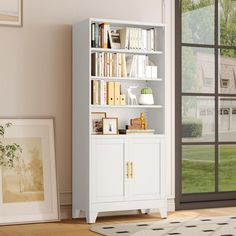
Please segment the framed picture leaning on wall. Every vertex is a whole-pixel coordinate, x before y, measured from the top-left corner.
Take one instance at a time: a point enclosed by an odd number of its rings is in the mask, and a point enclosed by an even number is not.
[[[10,224],[55,221],[59,221],[58,194],[57,187],[56,172],[54,138],[54,123],[53,119],[0,119],[0,224]]]
[[[23,0],[0,0],[0,25],[11,26],[22,26],[23,12]]]

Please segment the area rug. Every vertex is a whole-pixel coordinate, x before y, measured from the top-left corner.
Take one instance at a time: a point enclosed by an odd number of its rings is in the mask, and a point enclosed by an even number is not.
[[[201,218],[181,219],[162,220],[153,222],[149,222],[124,224],[104,225],[91,227],[91,231],[95,232],[101,235],[108,236],[115,236],[119,235],[130,236],[156,236],[173,235],[196,236],[236,236],[236,216],[229,216],[225,217],[219,217]]]

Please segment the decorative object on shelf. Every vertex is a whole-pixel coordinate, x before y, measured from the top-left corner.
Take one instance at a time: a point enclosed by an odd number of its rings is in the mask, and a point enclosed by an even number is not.
[[[120,105],[126,105],[126,95],[125,94],[121,94],[120,97]]]
[[[103,134],[106,135],[114,135],[118,134],[118,118],[114,118],[108,117],[110,118],[104,118],[102,119],[103,125]]]
[[[147,128],[147,122],[145,116],[143,112],[141,112],[140,115],[140,117],[131,119],[130,121],[130,125],[127,125],[126,128],[128,130],[146,130]]]
[[[1,0],[0,3],[0,25],[11,26],[22,26],[22,10],[23,0]]]
[[[130,86],[127,88],[128,98],[128,105],[137,105],[137,96],[136,95],[132,93],[132,89],[136,89],[138,87],[136,86]]]
[[[5,164],[1,163],[0,170],[0,224],[19,224],[31,222],[54,221],[59,221],[58,199],[56,175],[54,140],[54,134],[53,119],[0,119],[0,145],[6,147],[5,149],[8,153],[8,160],[1,155],[0,158]]]
[[[148,87],[144,88],[141,89],[141,94],[139,98],[139,104],[142,105],[152,105],[154,104],[154,100],[152,92],[152,89]]]
[[[103,132],[103,120],[101,119],[106,118],[106,113],[104,112],[92,112],[91,115],[91,126],[92,134],[102,134]]]
[[[120,36],[119,32],[118,32],[115,30],[110,30],[108,31],[109,37],[109,44],[110,48],[115,49],[120,49],[121,47],[120,40]]]

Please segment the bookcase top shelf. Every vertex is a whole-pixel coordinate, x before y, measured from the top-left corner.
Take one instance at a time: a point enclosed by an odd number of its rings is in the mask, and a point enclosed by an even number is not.
[[[164,107],[161,105],[91,105],[91,108],[103,108],[101,109],[106,108],[131,108],[146,109],[146,108],[151,109],[159,109]]]
[[[124,77],[105,77],[91,76],[91,78],[90,76],[91,80],[99,80],[114,81],[130,81],[128,82],[133,81],[135,82],[140,81],[144,82],[147,81],[155,81],[153,82],[157,81],[160,82],[164,80],[161,78],[140,78]]]
[[[139,27],[146,28],[161,27],[165,27],[165,24],[157,23],[148,22],[130,21],[121,20],[111,19],[104,19],[90,18],[90,23],[103,23],[105,22],[115,26],[122,27]]]
[[[116,53],[134,54],[141,55],[160,55],[164,53],[161,51],[147,51],[141,50],[125,49],[119,49],[103,48],[91,48],[91,53],[99,52]]]

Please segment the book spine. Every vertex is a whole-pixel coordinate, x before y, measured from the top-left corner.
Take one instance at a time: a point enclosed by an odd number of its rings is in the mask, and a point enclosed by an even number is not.
[[[150,32],[150,39],[151,37],[150,42],[151,46],[150,44],[151,49],[150,47],[151,51],[154,51],[154,29],[151,29]]]
[[[115,105],[120,105],[120,91],[121,85],[120,87],[120,82],[114,82],[115,92],[114,96],[115,98]]]
[[[105,23],[104,23],[104,48],[108,48],[108,37],[109,27],[110,29],[109,24]]]
[[[97,24],[95,24],[95,47],[98,48],[99,48],[99,25]]]
[[[112,82],[108,81],[110,82],[107,82],[107,104],[110,105],[114,105],[114,99],[115,101],[114,96],[115,94],[114,93],[115,87],[114,89],[114,84],[113,80]]]
[[[91,26],[91,47],[95,47],[95,23],[92,23]]]
[[[113,54],[111,53],[109,53],[109,74],[112,78],[113,74],[113,70],[112,72],[113,64]]]

